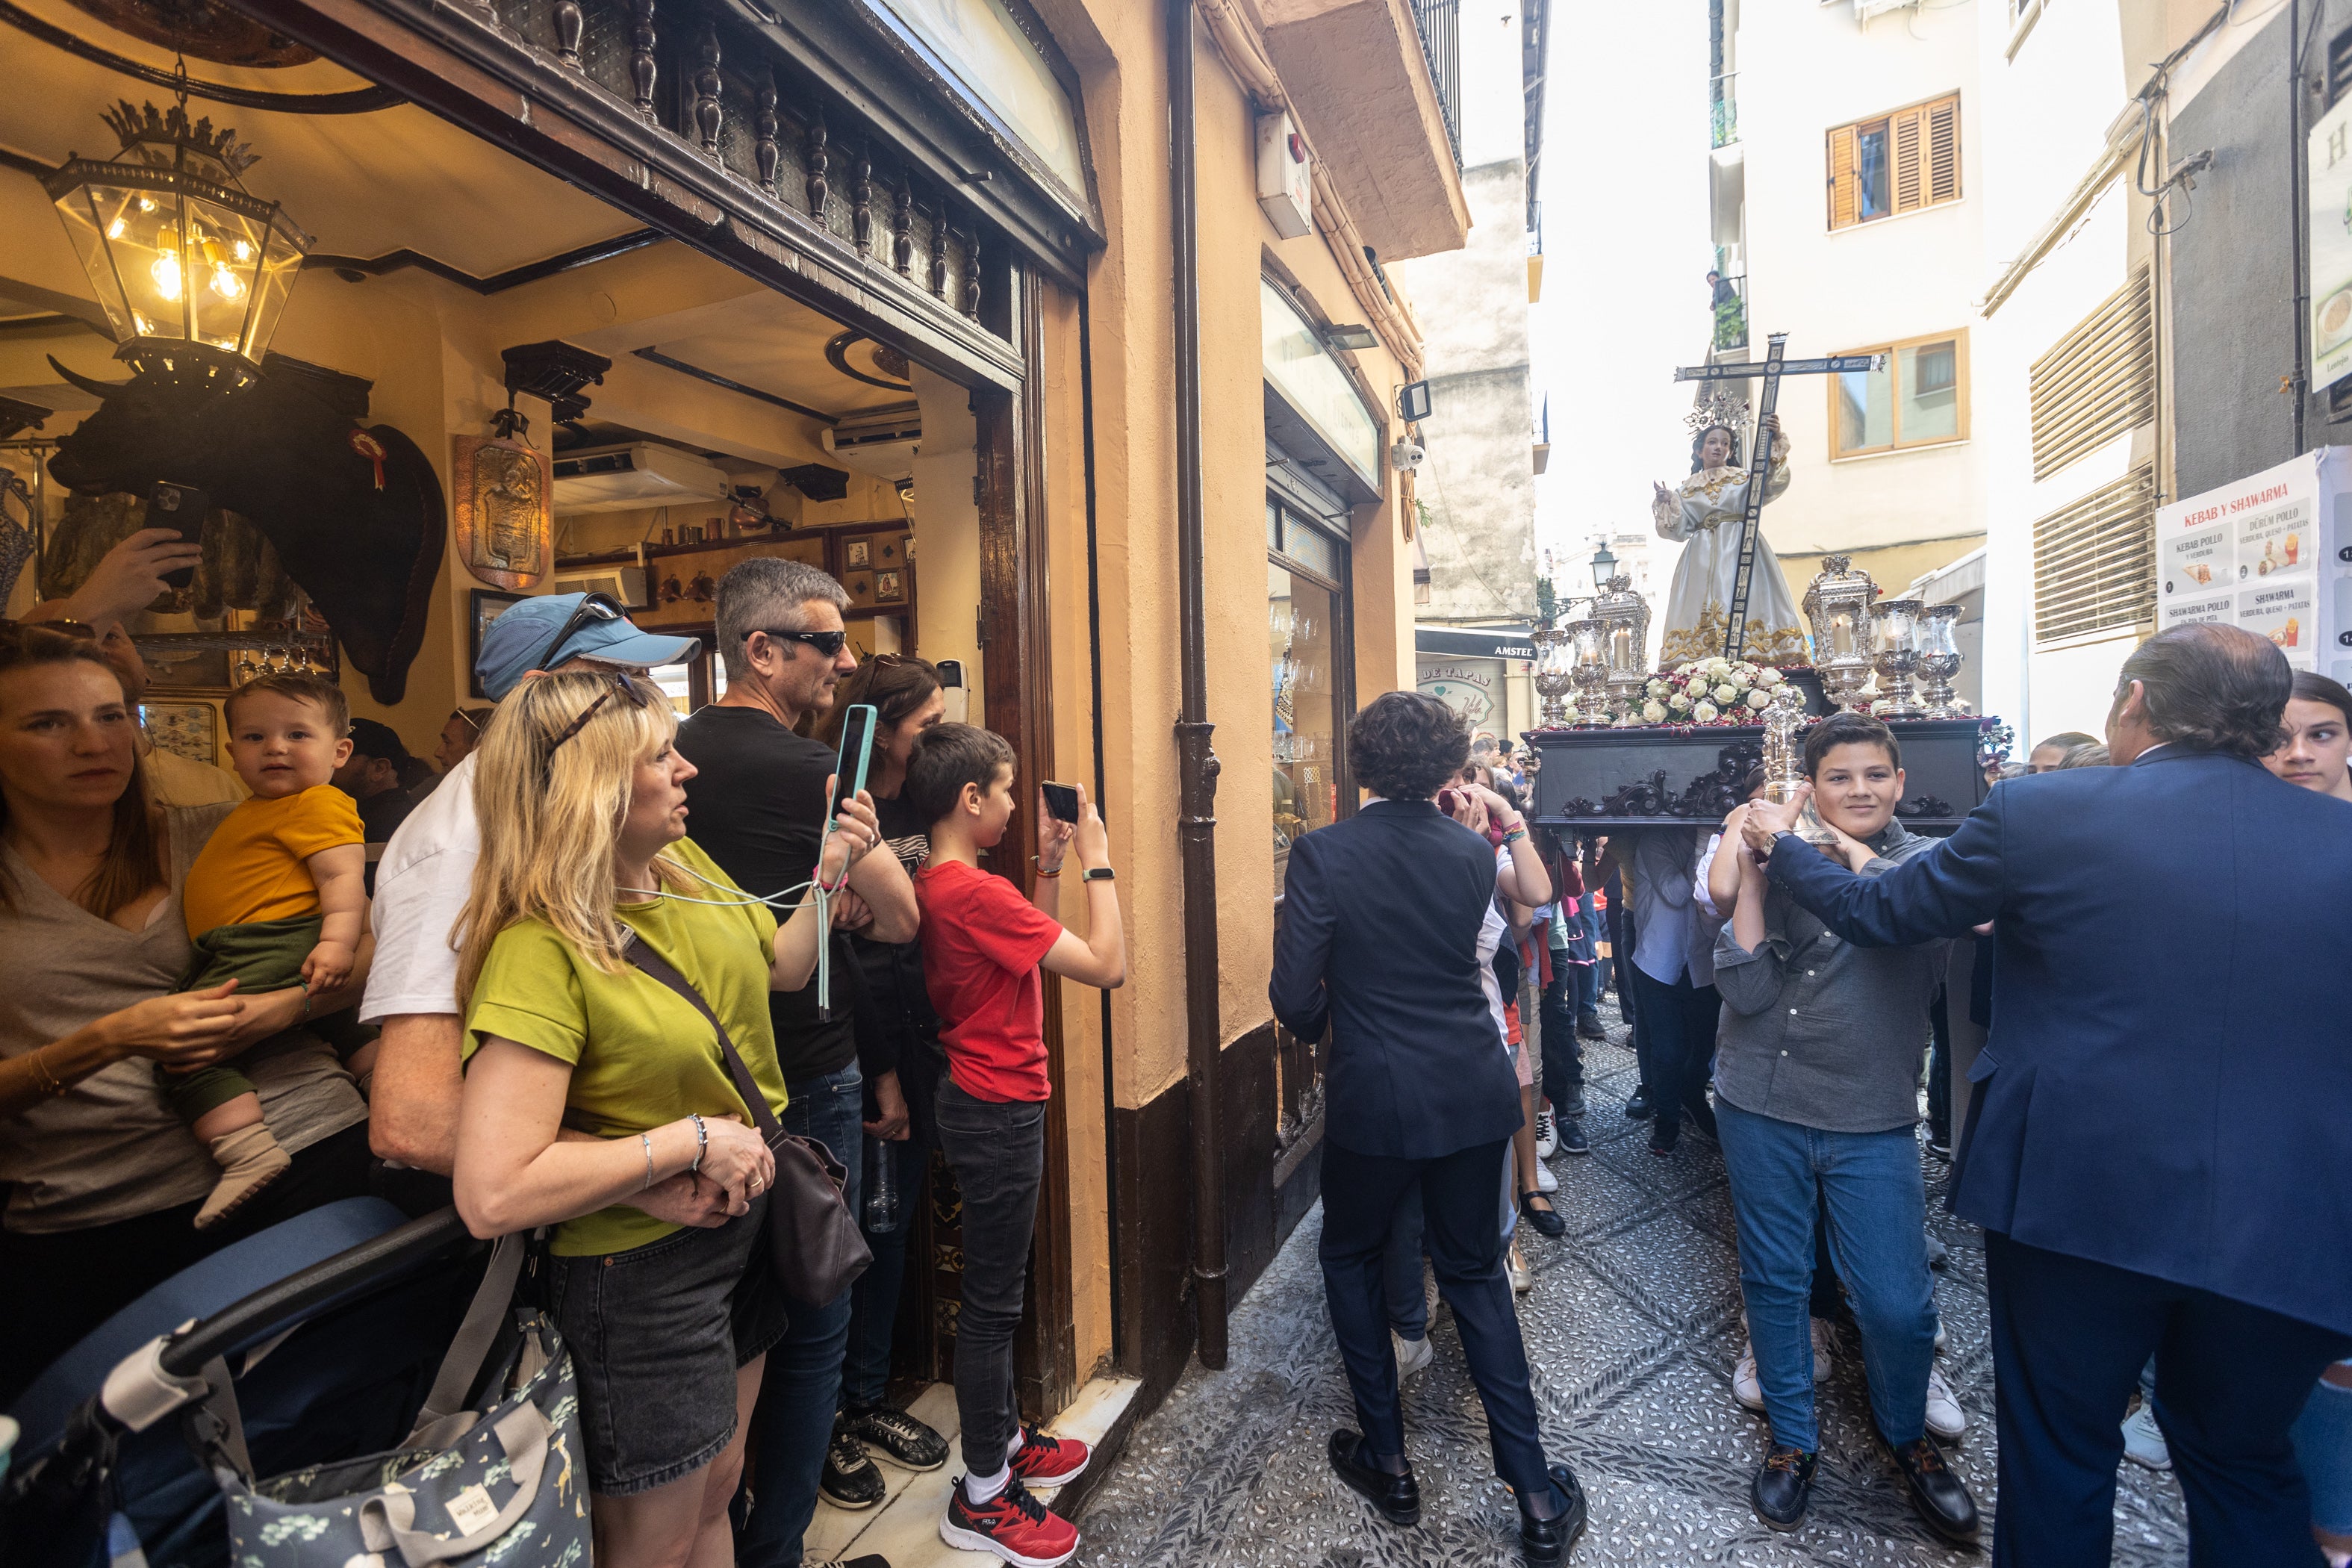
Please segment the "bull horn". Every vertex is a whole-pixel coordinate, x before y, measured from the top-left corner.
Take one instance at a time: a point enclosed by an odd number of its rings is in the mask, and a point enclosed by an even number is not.
[[[53,369],[70,384],[103,401],[111,395],[122,389],[128,383],[105,383],[72,371],[51,355],[47,357]]]

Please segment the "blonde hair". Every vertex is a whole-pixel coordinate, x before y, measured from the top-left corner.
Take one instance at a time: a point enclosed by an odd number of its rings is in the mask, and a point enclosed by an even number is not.
[[[467,1007],[492,943],[502,931],[529,919],[541,920],[599,969],[617,973],[623,965],[623,930],[614,915],[616,841],[632,801],[635,769],[668,743],[677,728],[676,713],[659,690],[614,671],[545,675],[522,682],[497,707],[478,746],[474,794],[481,842],[467,903],[458,923],[460,1009]],[[656,861],[656,873],[665,886],[686,890],[685,875]]]

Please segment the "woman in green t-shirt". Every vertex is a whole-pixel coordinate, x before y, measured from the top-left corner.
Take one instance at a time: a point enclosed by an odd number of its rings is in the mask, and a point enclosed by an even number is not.
[[[728,1560],[728,1506],[741,1469],[743,1425],[756,1398],[765,1352],[783,1330],[782,1305],[768,1286],[761,1234],[774,1163],[731,1079],[713,1030],[689,1003],[626,961],[625,943],[639,939],[676,967],[721,1021],[772,1110],[785,1104],[766,994],[806,985],[819,957],[819,914],[803,900],[782,924],[685,837],[689,763],[673,749],[677,717],[657,689],[616,672],[551,674],[525,682],[500,705],[483,735],[474,785],[483,843],[459,931],[467,1065],[454,1173],[457,1206],[477,1236],[553,1226],[549,1300],[577,1370],[599,1568],[671,1563],[690,1539],[690,1562]],[[721,1189],[727,1215],[706,1229],[665,1223],[623,1203],[656,1182],[688,1171]],[[869,798],[845,805],[815,873],[830,887],[879,838]]]

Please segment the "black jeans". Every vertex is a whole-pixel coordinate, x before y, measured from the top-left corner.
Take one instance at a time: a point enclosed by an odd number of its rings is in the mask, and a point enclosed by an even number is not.
[[[1932,1043],[1927,1068],[1927,1110],[1931,1142],[1948,1151],[1952,1146],[1950,1119],[1950,1035],[1947,991],[1939,985],[1931,1003],[1929,1012]]]
[[[227,1221],[203,1232],[192,1228],[198,1201],[100,1226],[47,1234],[0,1233],[0,1279],[11,1282],[0,1294],[0,1408],[9,1403],[50,1363],[117,1311],[173,1275],[236,1240],[327,1203],[368,1194],[370,1156],[366,1124],[362,1121],[294,1152],[290,1168]]]
[[[957,1322],[954,1371],[964,1461],[971,1475],[988,1478],[1001,1472],[1020,1417],[1014,1384],[1014,1339],[1020,1322],[1044,1160],[1045,1102],[979,1100],[950,1081],[940,1085],[935,1110],[940,1146],[957,1179],[961,1196],[962,1297]]]
[[[1407,1192],[1418,1189],[1423,1210],[1423,1234],[1441,1293],[1453,1310],[1468,1368],[1486,1412],[1495,1473],[1525,1496],[1541,1496],[1549,1480],[1523,1342],[1505,1268],[1496,1202],[1509,1142],[1487,1142],[1427,1161],[1357,1153],[1326,1139],[1323,1159],[1324,1226],[1318,1247],[1332,1323],[1370,1448],[1380,1455],[1405,1453],[1395,1364],[1389,1341],[1391,1322],[1384,1265],[1395,1212]]]
[[[1543,1097],[1551,1101],[1557,1113],[1584,1084],[1582,1048],[1575,1029],[1579,983],[1587,967],[1570,963],[1556,949],[1552,955],[1553,977],[1542,991],[1539,1007],[1540,1082]]]
[[[1715,1115],[1706,1100],[1720,1008],[1719,995],[1714,986],[1693,986],[1686,974],[1671,984],[1656,980],[1630,961],[1621,968],[1636,992],[1638,1013],[1645,1027],[1636,1049],[1654,1108],[1650,1142],[1654,1149],[1672,1149],[1679,1140],[1681,1111],[1687,1110],[1694,1123],[1711,1137],[1715,1134]]]

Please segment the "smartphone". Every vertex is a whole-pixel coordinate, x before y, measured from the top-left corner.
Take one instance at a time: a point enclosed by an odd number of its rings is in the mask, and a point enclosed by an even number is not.
[[[173,529],[188,543],[200,543],[205,519],[210,509],[208,492],[200,488],[164,481],[156,483],[150,491],[142,527]],[[182,568],[164,574],[163,581],[171,589],[185,588],[193,580],[194,568]]]
[[[837,817],[844,805],[866,787],[872,744],[877,721],[877,708],[868,704],[857,704],[846,709],[836,764],[836,784],[830,815]]]
[[[1076,786],[1045,781],[1041,786],[1049,815],[1059,820],[1075,826],[1080,819],[1079,794]]]

